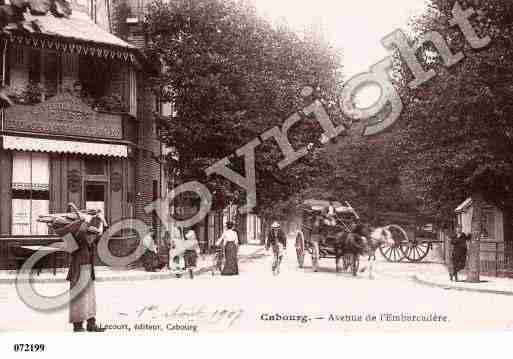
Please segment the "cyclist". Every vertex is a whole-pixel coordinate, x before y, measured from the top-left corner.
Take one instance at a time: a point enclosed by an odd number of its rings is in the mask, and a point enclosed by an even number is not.
[[[283,257],[284,252],[286,249],[286,237],[280,226],[279,222],[274,222],[268,235],[266,241],[266,250],[269,250],[269,248],[272,248],[274,258],[273,259],[272,270],[274,275],[279,274],[280,268],[280,264]]]

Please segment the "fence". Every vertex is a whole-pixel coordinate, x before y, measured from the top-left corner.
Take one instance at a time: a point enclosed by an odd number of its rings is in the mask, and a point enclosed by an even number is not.
[[[513,243],[509,242],[482,240],[480,243],[480,273],[484,275],[494,276],[509,277],[513,276]],[[468,267],[470,253],[467,253],[467,265]]]

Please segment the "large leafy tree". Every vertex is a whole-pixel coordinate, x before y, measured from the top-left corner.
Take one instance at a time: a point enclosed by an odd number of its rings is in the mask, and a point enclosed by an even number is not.
[[[471,49],[460,32],[448,25],[455,0],[433,0],[427,12],[421,17],[414,19],[413,24],[420,34],[431,29],[440,32],[447,40],[453,52],[464,51],[465,57],[460,63],[447,69],[436,58],[423,56],[425,66],[435,68],[439,75],[415,90],[406,89],[402,95],[405,105],[402,121],[403,128],[397,142],[403,156],[403,165],[414,177],[414,183],[425,204],[427,210],[446,222],[452,219],[455,206],[467,196],[478,195],[506,211],[505,219],[510,217],[513,204],[513,117],[512,99],[513,95],[513,3],[500,0],[458,0],[462,8],[474,7],[478,14],[470,20],[481,38],[487,35],[493,39],[488,47],[478,51]],[[403,65],[401,75],[405,83],[411,80],[411,72]]]
[[[326,149],[326,156],[333,165],[333,171],[323,188],[316,188],[312,193],[312,197],[326,196],[334,200],[341,200],[350,202],[364,220],[375,224],[386,220],[387,215],[398,212],[416,214],[416,199],[410,188],[409,184],[404,181],[405,175],[400,170],[401,162],[397,155],[397,149],[395,145],[395,139],[400,130],[400,126],[395,126],[380,134],[369,137],[361,137],[365,124],[365,122],[352,124],[346,136],[342,137],[337,143],[330,144]],[[383,114],[377,115],[383,117],[386,113],[386,109]]]
[[[163,100],[173,101],[176,113],[171,117],[161,118],[161,138],[176,150],[175,156],[170,156],[171,164],[179,178],[179,183],[194,180],[207,184],[214,195],[216,208],[231,203],[241,204],[245,198],[243,190],[218,176],[205,177],[204,169],[228,155],[232,168],[244,175],[242,158],[233,155],[235,150],[274,126],[280,126],[289,116],[321,97],[335,124],[341,119],[338,110],[339,79],[341,66],[339,52],[313,36],[301,36],[290,30],[286,25],[274,26],[262,19],[248,3],[216,0],[177,0],[172,2],[157,1],[150,6],[147,20],[150,45],[147,53],[162,60],[164,71],[155,80]],[[256,159],[258,211],[268,217],[283,214],[296,194],[313,183],[319,183],[330,170],[330,164],[314,151],[284,169],[278,169],[277,164],[283,157],[275,140],[266,140],[256,150]],[[296,148],[317,142],[321,133],[319,126],[313,118],[303,118],[289,133],[290,141]],[[309,96],[303,96],[301,90],[308,85],[315,91]]]

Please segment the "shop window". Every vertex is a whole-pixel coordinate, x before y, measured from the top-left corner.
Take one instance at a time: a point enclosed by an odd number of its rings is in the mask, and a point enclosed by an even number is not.
[[[49,163],[49,158],[47,154],[23,152],[13,152],[12,198],[12,235],[48,235],[48,229],[46,224],[37,222],[38,215],[49,214],[49,180],[50,176]]]
[[[105,215],[106,193],[106,185],[102,183],[94,183],[90,182],[85,184],[85,191],[86,209],[90,209],[101,210]]]
[[[85,170],[87,175],[105,175],[106,173],[106,165],[105,161],[100,160],[96,158],[88,158],[84,160],[85,164]]]

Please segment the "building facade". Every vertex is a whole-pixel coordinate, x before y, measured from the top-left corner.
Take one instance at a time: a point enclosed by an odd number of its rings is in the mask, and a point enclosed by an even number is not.
[[[37,222],[38,215],[65,211],[67,203],[72,202],[82,209],[102,209],[111,224],[126,218],[137,218],[158,230],[159,224],[155,216],[144,209],[146,205],[167,192],[167,181],[161,158],[161,145],[158,139],[154,113],[160,107],[146,80],[148,67],[143,56],[136,46],[112,34],[110,12],[103,9],[108,3],[98,2],[95,8],[74,1],[70,16],[56,16],[50,12],[36,15],[25,13],[25,23],[33,24],[32,32],[20,26],[1,38],[2,55],[1,78],[3,86],[11,99],[12,105],[2,110],[0,136],[0,268],[14,268],[13,248],[25,245],[42,245],[57,240],[45,225]],[[115,246],[120,251],[128,250],[136,244],[136,237],[120,235]]]
[[[479,245],[480,272],[484,274],[491,275],[513,277],[513,239],[511,235],[513,232],[513,218],[509,218],[507,213],[491,203],[485,203],[482,209],[480,223],[481,223]],[[474,209],[472,198],[469,197],[455,209],[456,219],[456,225],[461,226],[462,232],[468,234],[472,234],[472,220]]]

